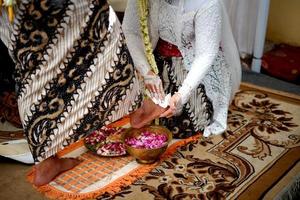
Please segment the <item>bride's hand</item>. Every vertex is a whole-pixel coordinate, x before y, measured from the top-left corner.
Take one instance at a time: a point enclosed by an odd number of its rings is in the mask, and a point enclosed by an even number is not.
[[[181,96],[181,94],[177,92],[178,93],[176,93],[171,97],[168,110],[167,110],[163,113],[159,116],[161,117],[164,117],[169,118],[175,115],[180,113],[182,110],[183,106]]]
[[[164,91],[160,77],[151,71],[146,75],[144,76],[144,80],[145,86],[148,90],[150,93],[151,98],[154,98],[162,100],[165,98],[165,94]]]

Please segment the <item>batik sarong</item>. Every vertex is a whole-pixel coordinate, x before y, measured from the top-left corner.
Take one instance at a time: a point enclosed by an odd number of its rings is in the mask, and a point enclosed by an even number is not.
[[[119,119],[136,109],[139,105],[142,99],[140,92],[140,85],[122,33],[121,26],[114,12],[105,0],[42,0],[34,0],[30,1],[22,1],[18,6],[15,21],[11,30],[9,45],[10,52],[16,64],[16,71],[15,76],[17,88],[19,113],[35,162],[39,162],[53,155],[63,148],[101,127]],[[6,18],[4,13],[2,19]]]

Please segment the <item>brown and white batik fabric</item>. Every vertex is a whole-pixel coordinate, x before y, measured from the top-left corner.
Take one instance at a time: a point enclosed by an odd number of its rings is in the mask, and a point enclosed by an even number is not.
[[[21,118],[35,162],[39,162],[53,155],[64,147],[87,135],[94,130],[119,119],[137,108],[141,102],[140,85],[122,33],[121,26],[114,12],[105,0],[47,0],[41,1],[34,0],[30,1],[22,1],[19,6],[11,37],[10,51],[16,63],[16,71],[15,76],[17,84],[18,104]]]
[[[207,97],[204,84],[200,84],[194,91],[191,95],[188,101],[184,106],[180,115],[169,118],[160,118],[160,124],[161,124],[169,128],[173,133],[173,138],[186,138],[196,134],[203,131],[205,127],[209,125],[211,121],[213,113],[213,106],[211,100]],[[178,91],[178,89],[184,80],[187,75],[188,71],[184,68],[183,61],[182,57],[171,57],[167,58],[159,55],[159,53],[156,53],[156,61],[159,68],[161,80],[162,80],[164,89],[166,94],[173,94]]]

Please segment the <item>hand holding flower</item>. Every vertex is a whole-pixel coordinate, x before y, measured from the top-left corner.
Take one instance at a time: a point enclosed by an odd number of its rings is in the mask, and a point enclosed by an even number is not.
[[[165,112],[160,115],[160,117],[165,117],[169,118],[180,113],[181,113],[183,107],[181,95],[180,93],[176,92],[171,98],[170,100],[169,107]]]

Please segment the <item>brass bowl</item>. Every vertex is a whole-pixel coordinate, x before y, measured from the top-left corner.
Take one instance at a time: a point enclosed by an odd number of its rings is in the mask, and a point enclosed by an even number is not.
[[[159,158],[166,150],[168,146],[172,139],[172,132],[166,128],[162,126],[150,125],[151,126],[146,126],[138,129],[132,128],[131,128],[124,132],[122,136],[122,140],[125,145],[127,152],[136,159],[137,162],[143,164],[150,164],[156,162]],[[151,149],[135,148],[131,146],[126,144],[125,140],[128,138],[137,137],[142,133],[145,131],[149,131],[153,133],[160,134],[158,135],[164,134],[166,135],[168,139],[165,145],[159,148],[153,149]]]

